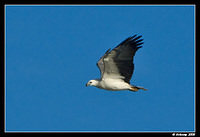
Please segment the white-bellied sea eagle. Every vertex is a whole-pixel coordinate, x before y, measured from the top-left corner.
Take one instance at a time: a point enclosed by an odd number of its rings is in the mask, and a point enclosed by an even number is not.
[[[86,85],[87,86],[95,86],[102,89],[113,91],[127,90],[134,91],[138,91],[139,89],[148,90],[144,88],[139,86],[135,86],[130,84],[130,80],[132,76],[134,68],[133,59],[135,54],[138,49],[142,47],[141,45],[143,44],[143,39],[139,39],[143,36],[139,36],[135,35],[131,37],[129,37],[122,42],[116,47],[110,51],[110,49],[109,48],[106,52],[100,59],[97,63],[97,65],[101,73],[101,78],[99,79],[94,79],[89,81]]]

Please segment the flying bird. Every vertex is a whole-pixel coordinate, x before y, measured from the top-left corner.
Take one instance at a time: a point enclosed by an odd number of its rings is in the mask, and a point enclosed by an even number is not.
[[[130,80],[132,76],[134,69],[134,63],[133,65],[134,56],[137,50],[141,48],[142,48],[143,41],[142,43],[143,39],[140,38],[143,36],[139,36],[136,35],[129,37],[122,42],[116,47],[113,49],[108,49],[105,54],[101,57],[97,63],[97,65],[99,69],[101,74],[101,78],[100,79],[96,79],[90,80],[89,81],[86,85],[87,86],[95,86],[98,88],[113,91],[128,90],[133,91],[137,91],[141,89],[144,90],[148,90],[144,88],[139,86],[135,86],[130,84]]]

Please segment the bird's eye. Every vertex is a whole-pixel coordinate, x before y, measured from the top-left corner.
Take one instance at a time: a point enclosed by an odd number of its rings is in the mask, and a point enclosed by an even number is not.
[[[93,82],[90,81],[89,83],[91,84]]]

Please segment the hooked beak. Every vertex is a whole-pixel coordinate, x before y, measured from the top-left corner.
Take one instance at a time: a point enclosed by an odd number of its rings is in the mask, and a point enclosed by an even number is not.
[[[88,87],[88,83],[87,82],[86,87]]]

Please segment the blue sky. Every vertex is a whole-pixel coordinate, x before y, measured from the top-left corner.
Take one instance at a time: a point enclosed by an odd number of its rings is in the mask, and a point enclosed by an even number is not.
[[[191,5],[175,6],[111,6],[89,6],[85,5],[81,6],[33,6],[7,5],[5,9],[6,53],[6,76],[5,129],[7,132],[16,131],[131,131],[135,132],[178,131],[195,131],[195,83],[194,78],[195,69],[194,65],[195,39],[194,29],[195,17],[195,7]],[[95,87],[84,87],[88,80],[100,77],[100,73],[96,65],[97,61],[105,52],[108,48],[113,48],[126,38],[135,34],[142,35],[144,40],[143,48],[139,49],[134,59],[135,67],[134,73],[130,84],[146,87],[148,91],[131,92],[129,91],[117,91],[115,92],[99,89]]]

